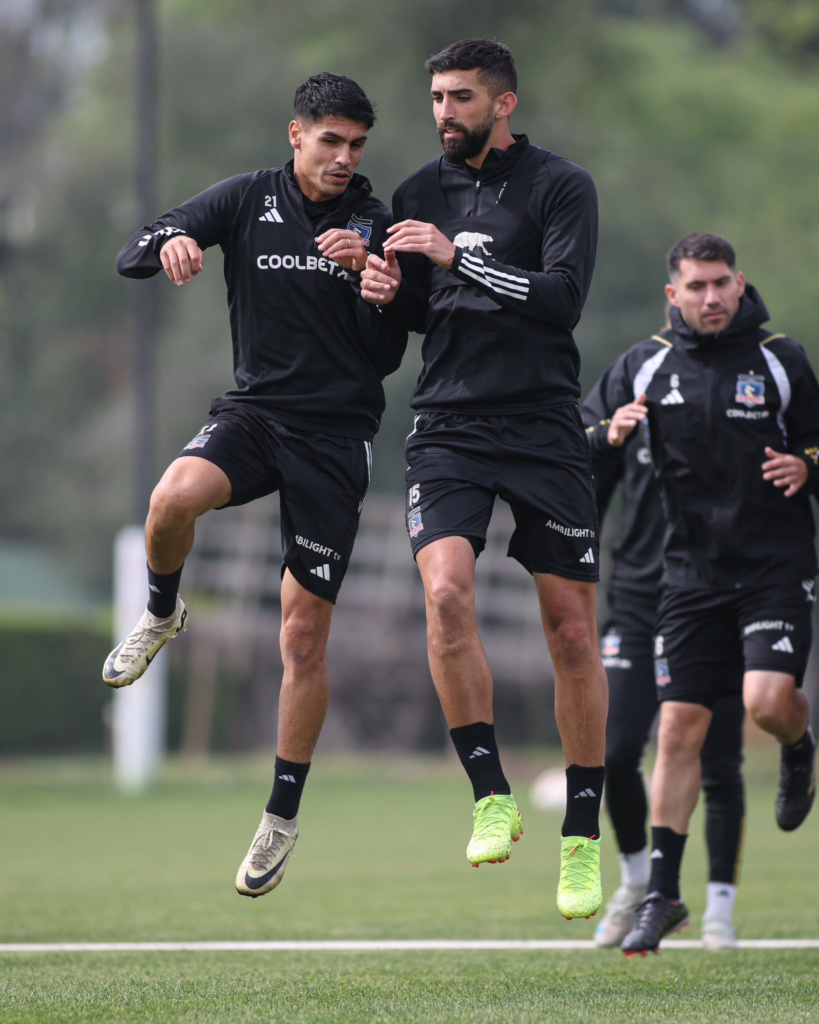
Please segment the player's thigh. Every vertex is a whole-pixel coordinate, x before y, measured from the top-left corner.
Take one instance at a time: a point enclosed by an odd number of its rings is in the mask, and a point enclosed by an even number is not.
[[[813,580],[774,584],[752,590],[743,598],[739,619],[745,672],[781,673],[793,677],[801,687],[811,646],[812,636]]]
[[[721,594],[705,594],[700,591],[666,588],[661,599],[654,645],[654,665],[658,700],[697,704],[712,710],[721,695],[729,691],[737,675],[737,665],[741,663],[741,649],[737,641],[738,629],[735,610],[729,598]]]
[[[284,565],[301,587],[324,600],[334,603],[348,569],[358,528],[360,513],[369,486],[372,461],[372,447],[369,441],[310,433],[287,429],[283,451],[279,463],[281,478],[281,522]]]
[[[576,405],[569,405],[526,416],[508,418],[499,495],[509,503],[514,515],[516,527],[507,552],[532,573],[553,574],[568,579],[595,583],[599,578],[599,546],[597,513],[588,443]]]
[[[642,624],[638,621],[610,619],[604,626],[600,641],[601,658],[609,685],[609,707],[606,738],[606,764],[613,767],[631,767],[639,763],[658,708],[653,661],[653,629],[650,623]]]

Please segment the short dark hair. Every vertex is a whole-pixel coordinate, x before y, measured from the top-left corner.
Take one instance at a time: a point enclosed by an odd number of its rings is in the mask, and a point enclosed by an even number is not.
[[[323,72],[312,76],[299,85],[295,93],[293,119],[312,124],[329,117],[341,118],[366,124],[368,129],[372,127],[376,119],[374,106],[359,85],[347,76],[327,72]]]
[[[669,275],[672,276],[678,273],[681,261],[685,258],[710,262],[724,261],[732,270],[736,270],[736,257],[734,248],[728,240],[721,236],[699,232],[689,234],[680,239],[667,254],[667,264]]]
[[[425,67],[432,74],[455,70],[465,70],[480,69],[479,79],[488,83],[494,97],[506,91],[517,92],[517,74],[513,56],[509,48],[504,44],[496,41],[483,39],[465,39],[450,45],[426,61]]]

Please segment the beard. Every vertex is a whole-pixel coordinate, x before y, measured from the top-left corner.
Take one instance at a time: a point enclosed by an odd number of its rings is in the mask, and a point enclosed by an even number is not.
[[[438,132],[446,159],[455,163],[464,162],[477,156],[482,152],[491,134],[494,124],[494,118],[490,112],[484,122],[470,130],[460,122],[450,122],[438,127]],[[455,128],[462,133],[460,138],[451,138],[446,135],[446,128]]]

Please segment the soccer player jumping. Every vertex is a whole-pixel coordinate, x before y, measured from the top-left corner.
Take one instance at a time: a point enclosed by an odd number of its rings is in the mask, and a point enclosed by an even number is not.
[[[817,568],[810,494],[819,485],[819,385],[802,348],[786,336],[761,327],[770,317],[760,296],[737,269],[734,249],[723,237],[695,233],[678,241],[668,255],[671,328],[631,348],[609,377],[610,401],[617,408],[607,430],[593,433],[592,444],[620,446],[639,425],[648,444],[663,493],[668,520],[664,546],[664,587],[656,626],[654,660],[661,716],[651,798],[652,848],[648,894],[637,909],[635,926],[621,944],[627,955],[656,950],[663,936],[681,927],[689,915],[680,895],[679,876],[688,827],[700,787],[700,751],[712,720],[715,702],[739,659],[744,673],[743,700],[751,719],[782,743],[776,820],[782,830],[796,829],[808,815],[815,794],[815,742],[808,724],[808,704],[800,689],[811,642],[811,617]]]
[[[186,609],[178,593],[183,564],[193,545],[195,519],[209,510],[244,504],[275,491],[280,491],[283,557],[281,647],[284,670],[278,712],[278,747],[273,790],[250,850],[239,868],[235,883],[239,894],[256,897],[278,886],[297,837],[300,799],[328,705],[329,683],[325,652],[333,607],[349,562],[371,473],[372,443],[384,406],[383,377],[399,366],[406,344],[406,331],[390,324],[355,292],[368,252],[381,249],[391,217],[387,208],[372,196],[368,180],[356,173],[374,117],[373,106],[357,84],[345,76],[322,73],[303,82],[297,90],[289,137],[295,157],[284,167],[238,175],[209,188],[135,234],[118,256],[118,270],[127,277],[149,278],[163,269],[174,284],[184,286],[203,270],[203,250],[218,244],[223,251],[237,387],[212,402],[209,420],[168,468],[152,496],[146,528],[149,606],[134,630],[107,658],[102,677],[115,688],[137,681],[162,645],[186,628]]]
[[[425,587],[430,667],[455,747],[474,789],[474,831],[466,853],[472,865],[505,861],[521,831],[521,818],[502,768],[494,732],[492,675],[476,628],[474,574],[496,495],[510,503],[517,524],[508,551],[533,575],[556,676],[556,713],[567,763],[567,815],[563,826],[558,908],[568,918],[590,916],[601,904],[598,819],[604,772],[607,685],[597,645],[594,603],[598,566],[597,521],[589,450],[579,412],[579,355],[572,335],[591,283],[597,240],[597,201],[588,172],[510,132],[509,119],[516,107],[517,76],[512,55],[503,43],[464,39],[430,59],[433,110],[444,154],[407,179],[396,191],[386,261],[372,256],[362,277],[362,297],[384,307],[384,317],[424,334],[424,365],[412,399],[416,425],[407,442],[407,528]],[[405,276],[394,257],[403,253]]]

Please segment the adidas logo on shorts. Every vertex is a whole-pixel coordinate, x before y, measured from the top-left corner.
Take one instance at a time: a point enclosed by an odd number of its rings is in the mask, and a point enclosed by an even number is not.
[[[592,550],[593,549],[589,548],[585,555],[579,560],[582,563],[587,563],[594,564],[595,561]]]
[[[790,640],[787,636],[783,636],[780,640],[771,645],[771,649],[781,652],[793,654],[794,653],[794,649]]]
[[[329,564],[324,564],[326,565],[315,567],[310,570],[311,573],[325,580],[330,581],[330,568]]]

